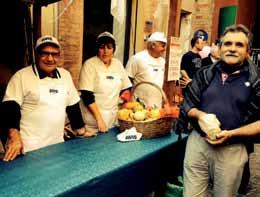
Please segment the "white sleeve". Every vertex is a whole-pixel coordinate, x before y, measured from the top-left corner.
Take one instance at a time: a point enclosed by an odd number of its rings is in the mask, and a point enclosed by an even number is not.
[[[145,80],[148,81],[150,80],[149,73],[147,69],[147,67],[144,60],[143,60],[139,57],[133,56],[129,61],[129,62],[126,67],[126,71],[129,77],[133,78],[135,82],[135,83],[141,81]]]
[[[89,61],[87,60],[83,65],[81,69],[79,80],[79,90],[83,90],[94,91],[95,79],[96,78],[95,65],[91,63],[93,61]]]
[[[127,73],[124,67],[120,61],[118,59],[118,69],[120,74],[122,78],[122,85],[121,90],[126,89],[132,87],[132,85]]]
[[[63,77],[62,75],[63,80],[65,80],[65,82],[67,85],[68,89],[67,106],[71,106],[75,104],[80,101],[79,93],[78,92],[74,84],[73,80],[69,71],[65,70],[64,75]]]
[[[18,72],[19,73],[15,73],[11,78],[8,83],[3,101],[15,101],[21,106],[23,102],[24,98],[24,90],[22,78],[21,74]]]
[[[132,84],[126,72],[125,71],[124,69],[122,72],[123,83],[122,86],[122,90],[125,89],[132,87]]]
[[[125,69],[128,76],[132,78],[135,78],[135,76],[137,72],[137,58],[136,60],[135,56],[132,56],[128,61]]]

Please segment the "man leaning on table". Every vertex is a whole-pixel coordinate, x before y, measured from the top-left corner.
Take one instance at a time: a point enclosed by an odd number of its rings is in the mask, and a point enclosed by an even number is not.
[[[80,99],[69,72],[62,68],[58,68],[60,61],[60,52],[61,48],[58,40],[54,37],[47,35],[38,39],[35,48],[36,62],[30,66],[24,68],[14,74],[8,84],[2,104],[5,115],[4,126],[7,131],[7,141],[5,144],[5,154],[3,160],[8,161],[15,159],[18,155],[53,144],[63,142],[64,128],[66,113],[73,129],[76,133],[80,134],[84,133],[85,137],[89,137],[96,134],[92,132],[86,132],[79,107],[79,103]]]

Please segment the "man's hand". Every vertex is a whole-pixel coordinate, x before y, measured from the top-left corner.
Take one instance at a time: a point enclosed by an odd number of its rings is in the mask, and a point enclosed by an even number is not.
[[[83,127],[79,129],[74,129],[74,133],[75,132],[77,136],[88,137],[92,137],[97,135],[96,132],[87,130],[85,127]]]
[[[188,78],[181,77],[179,81],[182,88],[185,88],[190,82],[191,84],[192,79]]]
[[[213,145],[219,145],[225,143],[228,139],[232,137],[232,133],[230,131],[224,130],[220,132],[220,133],[216,135],[216,139],[214,140],[212,140],[208,138],[206,138],[207,142]]]
[[[185,70],[181,70],[181,76],[182,76],[179,81],[182,88],[185,88],[190,82],[191,84],[192,79],[190,78]]]
[[[16,129],[11,128],[10,130],[9,128],[8,138],[7,142],[5,146],[6,151],[4,156],[3,161],[11,161],[15,159],[18,155],[24,154],[22,139],[21,140],[20,132]]]
[[[85,129],[85,132],[83,136],[86,137],[93,137],[97,135],[97,133],[93,131],[88,131],[90,130]]]

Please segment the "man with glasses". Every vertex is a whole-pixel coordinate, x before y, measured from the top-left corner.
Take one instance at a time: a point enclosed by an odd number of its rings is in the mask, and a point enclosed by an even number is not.
[[[5,127],[7,131],[7,141],[5,146],[6,150],[3,160],[8,161],[15,159],[18,155],[53,144],[63,142],[64,128],[66,112],[72,128],[76,133],[83,133],[87,137],[95,135],[95,133],[85,130],[79,106],[80,99],[69,72],[62,68],[58,67],[60,60],[60,50],[61,46],[56,38],[47,35],[38,39],[35,48],[36,63],[31,66],[26,67],[15,73],[9,81],[3,101],[3,105],[5,116]]]

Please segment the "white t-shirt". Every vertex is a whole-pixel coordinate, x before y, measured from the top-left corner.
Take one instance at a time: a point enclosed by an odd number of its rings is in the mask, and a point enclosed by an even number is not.
[[[50,84],[53,83],[58,83],[56,82],[63,84],[67,87],[67,91],[66,106],[70,106],[76,104],[80,100],[78,92],[74,85],[72,78],[69,72],[63,68],[57,68],[57,69],[60,74],[60,78],[53,78],[50,80],[50,78],[39,79],[39,78],[36,73],[33,72],[32,66],[28,66],[18,71],[13,75],[8,84],[8,85],[3,101],[15,101],[19,104],[22,109],[31,108],[33,111],[33,108],[39,99],[39,88],[38,84],[39,80],[47,80],[51,81]]]
[[[87,60],[83,65],[80,75],[79,86],[79,90],[85,90],[92,91],[95,97],[95,101],[108,127],[109,128],[113,127],[117,118],[117,113],[119,101],[119,97],[120,91],[131,87],[132,85],[122,64],[118,59],[112,58],[111,65],[107,66],[96,56]],[[81,107],[83,114],[84,122],[88,125],[92,124],[93,129],[96,129],[96,122],[94,118],[84,105],[83,106],[81,101]]]
[[[24,147],[25,152],[33,150],[64,141],[63,137],[66,112],[66,106],[70,106],[76,104],[80,99],[69,72],[62,68],[58,68],[59,78],[54,78],[46,77],[42,79],[38,78],[37,68],[35,73],[31,65],[22,69],[15,73],[9,81],[3,101],[15,101],[20,105],[21,109],[20,131]]]
[[[165,63],[165,59],[162,57],[155,58],[150,55],[147,50],[143,50],[130,58],[126,66],[126,73],[127,71],[129,77],[133,78],[134,85],[135,85],[140,82],[144,81],[151,82],[157,85],[161,88],[162,88],[164,80]],[[161,106],[161,94],[156,90],[153,87],[145,85],[145,86],[141,85],[135,92],[137,96],[140,99],[147,105],[153,107],[154,105],[160,108]]]
[[[114,58],[113,57],[110,66],[106,67],[102,61],[96,56],[89,59],[84,63],[82,68],[81,70],[79,84],[79,90],[86,90],[91,91],[94,93],[96,100],[97,104],[103,106],[107,106],[108,108],[112,108],[116,105],[117,107],[119,100],[119,94],[121,90],[126,89],[131,87],[132,85],[126,73],[122,64],[118,59]],[[105,86],[108,85],[105,81],[101,81],[100,74],[102,73],[108,77],[105,80],[111,81],[110,76],[112,76],[116,77],[120,80],[119,89],[117,92],[115,89],[108,89],[110,88]],[[103,98],[101,97],[109,94],[111,94],[116,95],[116,99],[112,101],[112,100],[108,98],[98,99],[97,101],[97,98]]]

